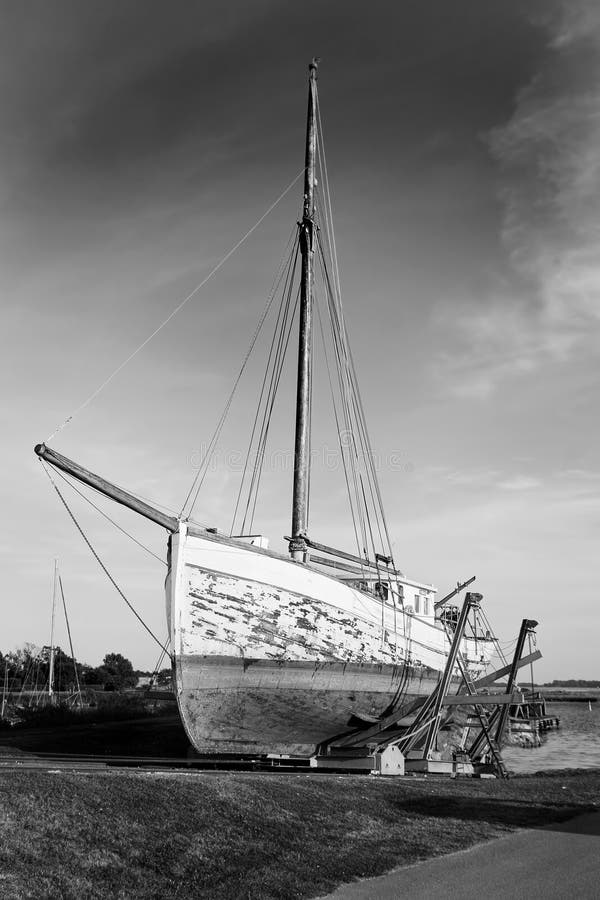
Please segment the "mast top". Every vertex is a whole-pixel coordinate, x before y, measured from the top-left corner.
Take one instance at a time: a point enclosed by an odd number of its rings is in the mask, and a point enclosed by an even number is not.
[[[320,57],[313,57],[312,61],[309,64],[309,71],[312,77],[313,73],[314,73],[316,78],[316,71],[318,67],[318,65],[320,61]]]

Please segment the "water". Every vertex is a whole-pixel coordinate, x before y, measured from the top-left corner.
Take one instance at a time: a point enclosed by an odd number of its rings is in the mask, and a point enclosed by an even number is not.
[[[589,707],[587,702],[547,703],[547,715],[560,718],[560,726],[558,730],[547,732],[540,747],[525,748],[513,746],[503,747],[502,755],[508,769],[516,773],[528,773],[552,769],[593,768],[600,767],[600,700]],[[586,694],[597,696],[599,692],[587,690]]]

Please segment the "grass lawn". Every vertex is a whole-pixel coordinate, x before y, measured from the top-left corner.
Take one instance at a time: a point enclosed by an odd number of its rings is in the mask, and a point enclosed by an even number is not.
[[[40,772],[2,772],[0,768],[0,896],[5,900],[25,898],[59,898],[66,900],[121,898],[228,898],[307,898],[325,894],[336,885],[440,854],[451,852],[523,827],[533,828],[565,819],[600,806],[600,770],[518,777],[507,781],[419,778],[387,779],[326,774],[203,773],[132,774],[121,772],[83,774]]]

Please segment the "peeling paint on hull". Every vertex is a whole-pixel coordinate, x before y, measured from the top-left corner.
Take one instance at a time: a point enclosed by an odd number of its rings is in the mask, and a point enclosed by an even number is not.
[[[177,693],[182,719],[191,742],[198,752],[311,755],[320,743],[354,728],[348,724],[352,716],[380,717],[401,688],[405,698],[431,693],[449,651],[446,633],[432,622],[398,613],[375,598],[312,569],[272,554],[258,553],[230,542],[189,535],[183,530],[172,538],[170,575],[167,580],[167,604],[174,650]],[[474,665],[480,665],[481,646],[464,646]]]

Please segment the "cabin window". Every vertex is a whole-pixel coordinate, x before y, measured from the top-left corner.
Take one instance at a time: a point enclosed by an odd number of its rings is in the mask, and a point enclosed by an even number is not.
[[[415,610],[416,614],[420,614],[420,595],[415,595]]]
[[[429,615],[429,601],[427,597],[423,597],[423,614],[427,616]]]
[[[389,590],[387,584],[378,581],[375,585],[375,592],[384,602],[388,601]]]

